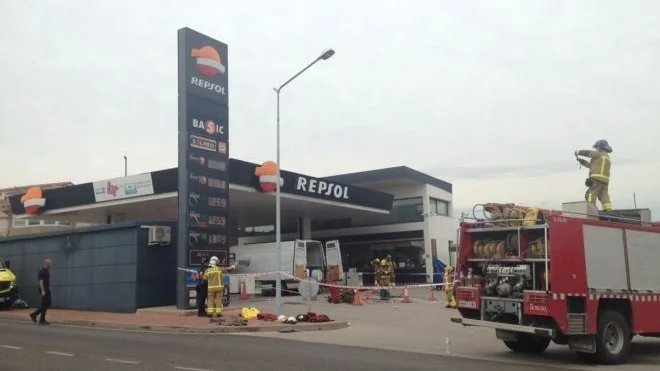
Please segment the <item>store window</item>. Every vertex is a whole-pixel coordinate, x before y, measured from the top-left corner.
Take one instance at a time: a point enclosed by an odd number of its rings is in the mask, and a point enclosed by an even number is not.
[[[396,265],[396,270],[406,269],[421,268],[425,267],[424,240],[409,240],[411,241],[372,243],[342,243],[342,254],[343,264],[345,268],[355,268],[359,271],[369,272],[372,271],[371,261],[375,258],[383,258],[390,254]]]
[[[432,214],[439,215],[449,216],[449,202],[433,198],[431,198],[430,201],[430,211]]]
[[[423,203],[421,197],[416,197],[414,198],[398,199],[393,201],[393,205],[389,215],[375,215],[367,217],[351,219],[351,227],[371,226],[392,224],[405,223],[419,222],[423,221]]]
[[[235,235],[239,237],[245,237],[266,235],[270,235],[275,234],[275,225],[265,225],[263,226],[240,227],[236,229]],[[296,233],[297,231],[297,226],[289,226],[283,225],[281,229],[281,234]]]
[[[33,227],[46,226],[50,227],[63,226],[72,226],[72,223],[63,221],[45,220],[23,219],[19,219],[13,216],[12,221],[12,228]]]

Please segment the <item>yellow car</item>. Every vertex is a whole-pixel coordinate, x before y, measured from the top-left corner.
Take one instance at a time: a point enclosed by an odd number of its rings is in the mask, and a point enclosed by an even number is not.
[[[5,263],[5,261],[0,257],[0,309],[9,309],[17,298],[18,290],[16,283],[16,277],[10,269],[9,266],[9,262]]]

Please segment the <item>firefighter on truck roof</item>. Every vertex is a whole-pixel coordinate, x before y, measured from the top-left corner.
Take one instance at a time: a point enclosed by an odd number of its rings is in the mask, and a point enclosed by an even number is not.
[[[581,165],[589,168],[589,174],[585,184],[587,188],[585,195],[586,201],[595,205],[597,198],[601,203],[604,211],[612,211],[612,206],[608,190],[610,175],[610,169],[611,163],[609,154],[613,151],[609,144],[606,140],[598,140],[591,150],[576,150],[575,155],[576,159]],[[579,157],[585,157],[591,159],[588,161]]]

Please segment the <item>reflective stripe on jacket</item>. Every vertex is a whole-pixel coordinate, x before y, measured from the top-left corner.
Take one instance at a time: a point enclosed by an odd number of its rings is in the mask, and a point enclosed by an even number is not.
[[[222,291],[224,287],[223,284],[223,271],[218,267],[209,267],[204,273],[204,280],[208,282],[208,291],[213,292]]]
[[[608,153],[594,150],[576,150],[576,155],[587,157],[590,157],[589,168],[589,178],[600,181],[607,184],[609,183],[611,162]]]

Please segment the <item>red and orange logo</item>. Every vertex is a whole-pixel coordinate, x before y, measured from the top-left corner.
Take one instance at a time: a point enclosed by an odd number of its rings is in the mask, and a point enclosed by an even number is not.
[[[255,168],[255,174],[259,179],[261,190],[265,192],[271,192],[276,191],[278,179],[277,176],[277,164],[272,161],[266,161],[262,165]],[[282,178],[280,176],[279,181],[280,187],[282,187],[284,183]]]
[[[21,202],[27,214],[34,215],[38,214],[41,208],[45,206],[46,201],[43,197],[42,188],[35,186],[28,189],[26,193],[21,198]]]
[[[216,49],[210,46],[205,46],[198,49],[192,49],[191,54],[192,57],[196,58],[197,65],[199,72],[205,76],[210,77],[216,76],[219,73],[225,73],[226,68],[222,63],[220,56]]]

